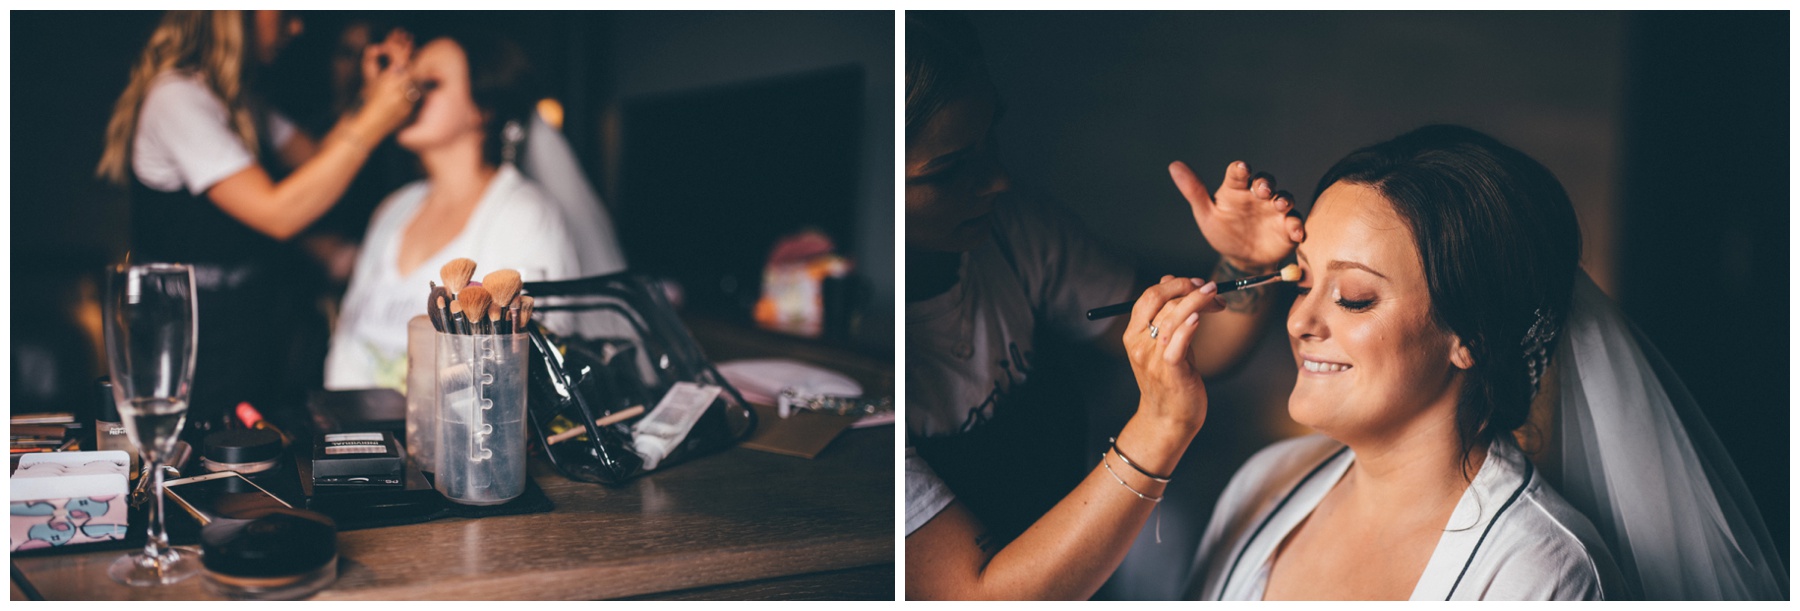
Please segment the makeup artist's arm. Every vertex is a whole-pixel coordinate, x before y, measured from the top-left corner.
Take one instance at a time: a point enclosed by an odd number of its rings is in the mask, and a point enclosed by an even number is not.
[[[1292,195],[1276,189],[1274,177],[1264,174],[1253,176],[1246,163],[1239,161],[1228,166],[1218,191],[1209,196],[1207,187],[1184,163],[1176,161],[1169,168],[1172,179],[1190,205],[1195,221],[1206,240],[1222,257],[1210,279],[1222,282],[1249,276],[1276,273],[1304,237],[1303,223],[1294,209]],[[1226,309],[1219,314],[1203,317],[1192,347],[1194,364],[1202,376],[1214,376],[1225,372],[1248,355],[1270,310],[1276,291],[1272,285],[1258,288],[1226,293],[1219,297]]]
[[[359,110],[342,118],[308,159],[283,181],[275,183],[261,166],[254,164],[218,182],[206,191],[206,196],[224,211],[246,225],[280,241],[294,236],[329,210],[343,194],[375,146],[405,120],[413,108],[406,91],[412,86],[404,68],[411,52],[410,39],[389,37],[389,42],[365,52],[365,102]],[[395,59],[385,70],[376,68],[377,57],[384,54]],[[284,156],[304,151],[283,152]]]
[[[979,520],[959,502],[954,502],[906,538],[906,594],[908,599],[1083,599],[1091,597],[1118,566],[1156,505],[1136,493],[1160,499],[1165,486],[1136,470],[1110,451],[1076,488],[1023,533],[1003,547],[996,546]],[[1204,312],[1218,309],[1212,292],[1195,288],[1189,278],[1171,278],[1146,290],[1135,306],[1123,340],[1142,393],[1138,409],[1118,436],[1117,448],[1144,470],[1162,475],[1171,473],[1206,417],[1207,405],[1204,384],[1193,368],[1189,346]],[[1165,332],[1152,339],[1146,330],[1153,318]]]

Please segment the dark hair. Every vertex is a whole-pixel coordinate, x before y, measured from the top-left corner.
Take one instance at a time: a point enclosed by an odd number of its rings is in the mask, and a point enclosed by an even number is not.
[[[957,13],[929,11],[908,11],[906,18],[906,134],[909,141],[929,119],[961,93],[983,70],[982,51],[972,25]]]
[[[1365,185],[1378,190],[1410,226],[1428,284],[1433,320],[1462,339],[1474,359],[1459,397],[1456,420],[1466,473],[1468,451],[1526,423],[1539,380],[1569,308],[1573,283],[1579,265],[1581,237],[1573,206],[1557,178],[1540,163],[1486,135],[1462,126],[1432,125],[1351,153],[1331,168],[1318,182],[1318,195],[1337,182]]]
[[[468,66],[470,91],[473,102],[485,115],[483,127],[483,159],[487,164],[498,165],[503,161],[505,125],[516,121],[521,128],[529,128],[529,119],[539,98],[529,60],[522,49],[509,39],[489,31],[475,28],[451,28],[420,38],[422,46],[438,39],[451,39],[463,50]]]

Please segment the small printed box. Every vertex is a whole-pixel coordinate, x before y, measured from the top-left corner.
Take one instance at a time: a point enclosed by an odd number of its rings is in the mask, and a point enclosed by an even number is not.
[[[128,531],[128,507],[129,455],[122,451],[96,451],[92,452],[41,453],[24,456],[11,479],[11,551],[22,551],[123,539]]]

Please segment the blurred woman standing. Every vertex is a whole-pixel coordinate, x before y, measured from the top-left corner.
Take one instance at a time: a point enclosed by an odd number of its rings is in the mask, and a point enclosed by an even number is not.
[[[309,303],[288,286],[297,257],[288,241],[332,207],[376,145],[408,118],[421,94],[407,75],[411,38],[399,32],[364,50],[361,64],[365,79],[361,108],[345,114],[321,141],[315,141],[263,106],[255,93],[255,78],[304,27],[299,18],[277,11],[171,11],[165,14],[133,68],[130,81],[115,107],[97,174],[104,180],[130,188],[133,205],[130,257],[134,263],[158,261],[194,264],[200,328],[190,426],[204,430],[237,402],[286,405],[278,380],[293,367],[286,330]],[[276,180],[284,165],[294,170]]]

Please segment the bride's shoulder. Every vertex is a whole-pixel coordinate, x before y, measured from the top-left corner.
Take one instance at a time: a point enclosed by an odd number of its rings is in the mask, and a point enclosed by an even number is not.
[[[1482,551],[1483,564],[1491,564],[1492,582],[1489,588],[1498,591],[1521,588],[1534,591],[1505,594],[1503,598],[1576,599],[1610,599],[1629,598],[1615,562],[1597,530],[1589,519],[1573,507],[1538,474],[1534,474],[1518,498],[1519,511],[1508,511],[1497,517],[1488,536],[1489,542]]]

